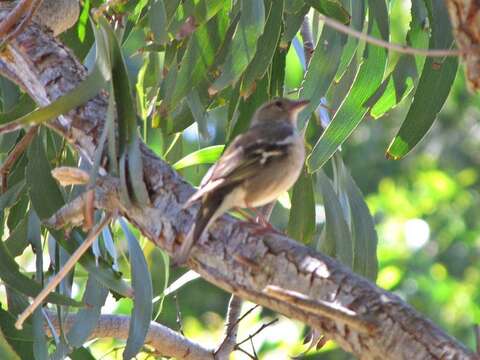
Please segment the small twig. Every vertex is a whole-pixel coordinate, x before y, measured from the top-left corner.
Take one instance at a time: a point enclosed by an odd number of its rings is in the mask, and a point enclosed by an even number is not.
[[[301,293],[295,291],[283,289],[277,286],[270,285],[265,288],[264,292],[278,300],[287,301],[290,303],[294,303],[301,308],[307,311],[333,320],[341,321],[356,331],[370,334],[378,328],[377,323],[358,314],[351,310],[340,305],[318,299],[318,300],[311,299]]]
[[[2,193],[7,190],[7,181],[10,170],[19,158],[24,152],[35,136],[37,132],[38,127],[36,126],[31,127],[22,138],[15,146],[3,163],[0,169],[0,175],[1,181]]]
[[[228,307],[228,311],[227,315],[225,335],[224,339],[220,345],[215,352],[215,358],[221,360],[227,360],[235,347],[238,332],[238,328],[239,320],[241,312],[242,299],[232,294]]]
[[[239,351],[243,353],[251,359],[253,360],[257,360],[259,359],[255,356],[247,352],[247,351],[240,347],[237,347],[236,350]]]
[[[278,318],[276,318],[271,321],[267,323],[262,324],[262,325],[258,330],[251,334],[246,338],[240,342],[235,345],[235,350],[239,349],[239,346],[252,339],[262,331],[268,327],[272,325],[277,322],[278,322]]]
[[[255,347],[253,341],[252,337],[250,340],[250,342],[253,352],[255,359],[258,359],[258,355],[257,355]]]
[[[85,240],[75,251],[56,275],[52,279],[44,289],[37,295],[33,301],[19,316],[15,324],[16,329],[22,329],[23,323],[45,299],[65,277],[78,261],[82,255],[86,252],[93,242],[98,236],[104,227],[113,219],[113,215],[110,214],[105,216],[103,220],[94,228],[90,232]]]
[[[403,45],[393,43],[377,38],[371,36],[365,33],[356,30],[322,14],[319,14],[319,19],[324,22],[324,24],[338,31],[366,42],[393,51],[400,53],[412,55],[419,55],[429,57],[459,56],[469,52],[473,49],[464,50],[456,49],[426,49],[414,48]]]
[[[16,6],[4,21],[0,25],[0,38],[2,38],[0,45],[1,49],[6,43],[10,41],[23,31],[25,27],[31,19],[38,8],[41,4],[43,0],[20,0]],[[9,31],[18,21],[22,16],[22,15],[26,15],[24,17],[14,30],[10,32]]]

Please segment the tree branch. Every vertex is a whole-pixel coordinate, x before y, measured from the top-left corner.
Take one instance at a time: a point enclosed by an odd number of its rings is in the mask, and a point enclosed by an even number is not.
[[[145,344],[154,348],[156,352],[163,356],[189,360],[214,360],[213,351],[205,348],[189,339],[165,326],[155,322],[151,322],[146,338]],[[126,340],[128,336],[130,317],[123,315],[114,315],[102,314],[100,317],[94,330],[90,335],[90,339],[111,337],[122,340]],[[52,311],[47,313],[56,331],[59,332],[60,328],[57,316]],[[76,320],[76,315],[68,315],[65,320],[64,329],[69,330]],[[49,327],[47,325],[44,330],[50,335]]]
[[[335,341],[344,349],[366,359],[437,359],[452,358],[471,359],[475,357],[473,352],[449,336],[406,304],[398,297],[377,287],[334,260],[278,233],[259,235],[256,226],[247,226],[227,215],[218,220],[211,228],[204,241],[196,245],[187,264],[208,281],[236,295],[308,324]],[[170,254],[178,247],[192,224],[197,207],[182,208],[183,204],[194,191],[171,167],[152,153],[146,146],[142,145],[144,173],[152,205],[145,207],[128,207],[120,201],[118,180],[108,176],[98,177],[95,199],[106,210],[117,209],[148,238]],[[24,88],[40,105],[45,105],[74,88],[86,75],[85,69],[66,48],[32,24],[0,53],[0,74],[7,76]],[[92,159],[105,121],[107,98],[102,94],[48,124],[68,140],[75,149],[88,159]],[[351,311],[360,317],[374,320],[379,328],[372,333],[361,333],[350,327],[343,319],[327,318],[295,303],[269,295],[264,290],[271,285],[320,301]],[[0,10],[0,19],[6,14]]]

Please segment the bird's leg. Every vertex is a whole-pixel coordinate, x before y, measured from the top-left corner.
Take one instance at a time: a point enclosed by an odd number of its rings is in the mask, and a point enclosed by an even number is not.
[[[235,211],[237,212],[246,219],[246,222],[253,223],[257,223],[256,218],[243,209],[238,207],[235,207]]]

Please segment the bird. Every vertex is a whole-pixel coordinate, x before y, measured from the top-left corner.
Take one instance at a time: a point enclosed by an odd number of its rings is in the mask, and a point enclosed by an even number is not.
[[[297,130],[296,125],[299,112],[309,104],[309,100],[293,100],[285,98],[276,98],[260,106],[253,116],[248,130],[235,138],[227,148],[219,159],[207,172],[202,180],[198,189],[184,204],[184,208],[189,207],[196,202],[200,202],[200,207],[197,213],[195,222],[183,240],[179,250],[174,254],[174,264],[183,265],[188,259],[191,249],[208,229],[216,219],[233,208],[253,208],[265,205],[275,200],[284,192],[294,185],[300,174],[303,167],[305,156],[305,146],[303,137]]]

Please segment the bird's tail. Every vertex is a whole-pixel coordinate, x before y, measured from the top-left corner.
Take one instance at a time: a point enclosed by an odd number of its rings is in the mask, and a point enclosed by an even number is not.
[[[195,243],[201,238],[205,231],[207,231],[209,227],[221,213],[219,210],[222,199],[220,198],[215,199],[211,197],[203,200],[197,215],[195,222],[184,239],[179,250],[175,255],[174,263],[177,265],[181,265],[186,262],[190,254],[190,252]]]

